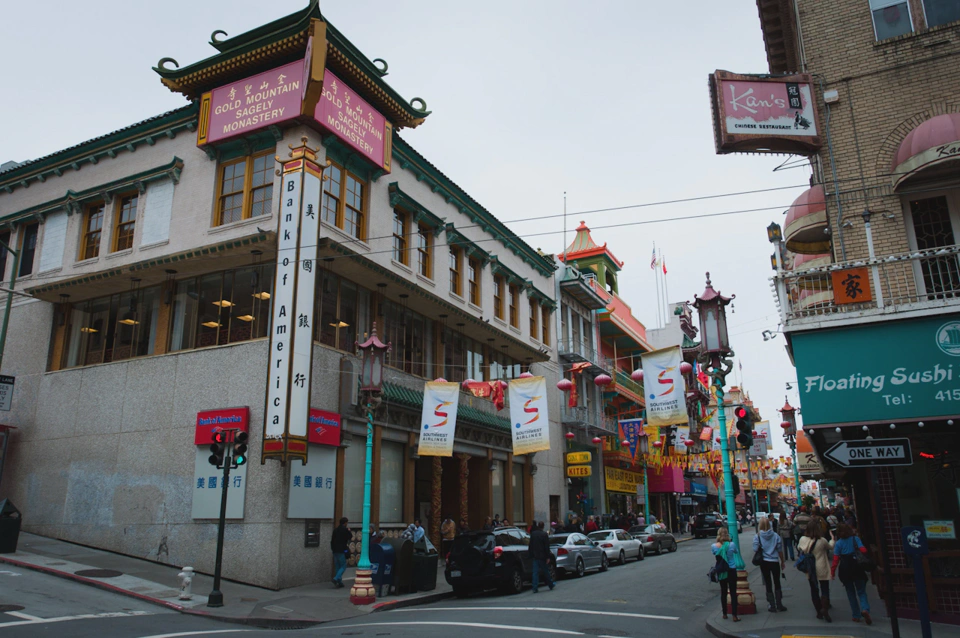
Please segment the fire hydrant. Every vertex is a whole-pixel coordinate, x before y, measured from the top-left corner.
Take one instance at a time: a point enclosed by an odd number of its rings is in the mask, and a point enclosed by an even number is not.
[[[179,600],[192,600],[192,583],[194,572],[193,568],[189,566],[185,566],[178,576],[180,580],[179,595]]]

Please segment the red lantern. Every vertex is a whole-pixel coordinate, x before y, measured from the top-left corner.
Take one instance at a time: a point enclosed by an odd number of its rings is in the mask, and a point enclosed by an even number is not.
[[[718,437],[715,439],[716,443],[720,444],[721,442],[721,438]]]
[[[599,445],[602,441],[603,440],[599,437],[594,437],[592,440],[592,441],[595,445]]]
[[[564,392],[569,392],[573,387],[573,383],[570,379],[564,378],[557,382],[557,388]]]
[[[462,382],[462,385],[463,389],[468,390],[471,383],[472,384],[476,382],[472,379],[467,379]]]
[[[612,379],[609,375],[605,374],[601,374],[594,378],[594,383],[599,387],[603,387],[608,385],[612,383]]]
[[[501,386],[503,389],[507,389],[509,385],[508,382],[501,380],[500,382]]]
[[[693,366],[688,362],[685,361],[680,363],[680,370],[682,374],[688,374],[692,372]]]
[[[772,466],[768,463],[764,465],[764,469],[769,470],[771,467]]]
[[[629,441],[626,439],[625,439],[621,442],[622,446],[627,447],[629,446]]]
[[[792,424],[791,423],[787,421],[783,421],[780,425],[785,430],[786,430],[790,429]]]
[[[635,369],[631,374],[631,378],[638,383],[642,382],[644,377],[644,373],[642,369]]]
[[[652,446],[659,449],[663,446],[663,442],[660,440],[658,440],[653,442]]]
[[[535,375],[529,372],[524,372],[519,375],[519,378],[531,378]]]
[[[436,379],[435,378],[435,383],[447,383],[447,380],[441,377]]]
[[[569,430],[565,435],[565,437],[569,440],[571,440],[575,438],[575,434],[573,432],[569,432]]]
[[[689,448],[690,447],[691,447],[696,443],[692,440],[689,439],[685,440],[684,441],[684,445]]]

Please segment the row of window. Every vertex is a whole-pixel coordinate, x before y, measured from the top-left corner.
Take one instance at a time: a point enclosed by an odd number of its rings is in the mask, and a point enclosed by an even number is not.
[[[879,41],[915,31],[915,20],[910,7],[910,3],[906,0],[869,0],[876,38]],[[922,0],[923,18],[927,29],[960,20],[960,3],[956,0]]]
[[[121,360],[154,354],[158,330],[158,320],[161,302],[171,305],[168,343],[170,352],[234,343],[266,337],[269,325],[274,265],[265,264],[178,280],[164,297],[160,286],[135,290],[74,304],[69,315],[62,367],[66,368]],[[384,300],[375,306],[372,292],[329,271],[323,271],[317,279],[315,337],[316,342],[347,352],[354,352],[360,325],[364,330],[377,320],[383,338],[393,345],[386,364],[420,377],[443,377],[453,381],[507,379],[517,378],[523,370],[521,364],[489,345],[480,343],[398,304]],[[375,319],[371,314],[376,306],[378,315]]]
[[[111,252],[116,252],[132,248],[139,200],[139,195],[135,193],[114,198],[113,232],[111,242]],[[80,260],[92,259],[98,257],[101,251],[104,219],[107,205],[104,201],[89,204],[85,207],[83,231],[78,258]]]

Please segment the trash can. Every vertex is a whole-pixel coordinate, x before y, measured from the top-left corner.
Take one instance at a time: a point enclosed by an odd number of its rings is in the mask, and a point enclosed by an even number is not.
[[[420,541],[414,544],[413,563],[413,591],[433,591],[436,587],[439,553],[425,535]]]
[[[21,525],[21,513],[7,498],[0,502],[0,553],[12,553],[16,552]]]
[[[377,592],[377,597],[382,597],[388,594],[393,584],[394,573],[395,553],[393,546],[387,543],[382,542],[370,545],[370,558],[372,570],[372,582]]]
[[[394,554],[393,583],[393,593],[401,594],[413,592],[412,572],[413,544],[409,539],[397,538],[384,538],[380,545],[392,547]]]

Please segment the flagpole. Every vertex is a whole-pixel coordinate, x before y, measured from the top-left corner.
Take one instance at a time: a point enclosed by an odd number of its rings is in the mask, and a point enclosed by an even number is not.
[[[662,249],[661,252],[661,272],[663,273],[664,287],[665,306],[667,315],[667,319],[669,322],[669,296],[667,282],[667,273],[665,267],[665,262],[662,255]]]
[[[659,279],[657,271],[659,270],[659,264],[656,258],[656,252],[655,241],[654,243],[654,259],[655,281],[656,287],[657,309],[657,328],[662,327],[661,324],[662,315],[661,306],[660,290]]]

